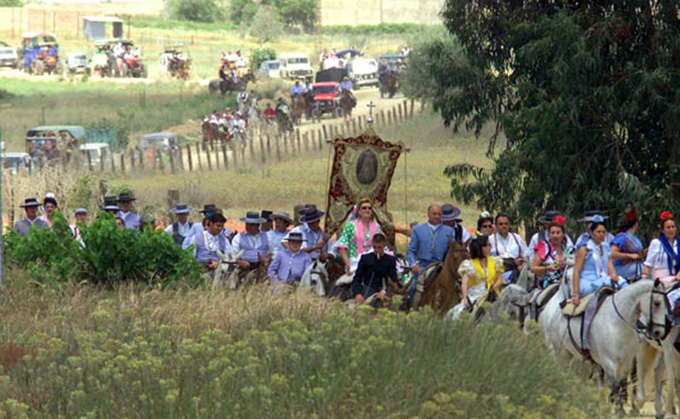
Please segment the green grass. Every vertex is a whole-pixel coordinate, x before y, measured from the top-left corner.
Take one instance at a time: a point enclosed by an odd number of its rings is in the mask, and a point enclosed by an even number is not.
[[[375,315],[368,310],[347,313],[341,306],[321,299],[258,288],[232,293],[208,291],[157,291],[123,288],[113,292],[73,286],[57,291],[33,288],[12,272],[0,295],[0,314],[2,318],[0,361],[5,373],[0,378],[0,415],[13,418],[176,418],[416,418],[477,418],[524,419],[544,418],[579,419],[608,417],[603,395],[589,382],[583,382],[546,350],[539,336],[528,337],[510,325],[475,324],[468,321],[449,323],[424,312],[409,314],[382,311]]]

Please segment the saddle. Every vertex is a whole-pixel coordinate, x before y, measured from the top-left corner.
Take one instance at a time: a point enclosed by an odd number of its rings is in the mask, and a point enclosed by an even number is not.
[[[582,299],[581,300],[579,306],[574,306],[570,301],[566,300],[561,303],[562,312],[567,317],[579,317],[584,313],[589,303],[593,298],[597,298],[597,305],[595,311],[595,315],[599,310],[606,297],[613,295],[615,291],[612,287],[607,286],[602,288],[595,292],[590,294]]]
[[[546,305],[550,300],[559,290],[559,283],[553,283],[535,295],[532,299],[530,305],[530,316],[534,321],[538,321],[540,314]]]

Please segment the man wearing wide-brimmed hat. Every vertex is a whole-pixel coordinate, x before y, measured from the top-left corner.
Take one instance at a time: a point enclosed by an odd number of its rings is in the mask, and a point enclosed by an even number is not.
[[[140,219],[138,215],[132,211],[132,202],[136,200],[133,195],[129,192],[124,192],[119,195],[117,202],[121,208],[117,215],[123,219],[126,228],[135,229],[139,228],[140,223]]]
[[[302,233],[304,239],[302,251],[309,253],[313,260],[318,259],[325,262],[333,246],[332,240],[324,241],[324,232],[320,225],[320,220],[325,213],[317,209],[316,205],[308,205],[301,211],[301,215],[299,220],[302,224],[295,227],[291,232],[297,232]]]
[[[272,211],[268,210],[262,210],[260,216],[262,218],[266,221],[260,225],[260,231],[264,233],[268,233],[272,228],[273,223],[270,217],[273,213]]]
[[[271,252],[274,258],[278,252],[283,249],[282,242],[288,233],[289,226],[293,223],[293,221],[288,213],[281,211],[270,214],[270,220],[273,221],[274,228],[267,232],[267,235]]]
[[[171,213],[175,214],[176,220],[164,230],[173,236],[173,241],[178,245],[181,245],[191,232],[194,224],[188,220],[188,217],[193,208],[184,203],[177,203],[174,208],[170,209]]]
[[[466,243],[470,240],[470,235],[467,229],[463,228],[463,226],[458,221],[460,216],[462,212],[461,209],[452,204],[448,203],[442,205],[442,216],[441,221],[443,225],[450,227],[454,230],[454,240],[462,243]]]
[[[244,251],[238,263],[242,269],[251,270],[259,267],[267,262],[267,258],[270,252],[268,239],[265,233],[260,232],[260,226],[264,220],[257,211],[248,211],[246,216],[240,219],[245,225],[245,231],[236,235],[232,243],[235,252]]]
[[[25,218],[17,222],[14,227],[14,231],[26,237],[29,233],[32,226],[38,229],[49,228],[49,225],[43,220],[38,218],[37,214],[40,204],[36,198],[27,198],[21,206],[25,210],[26,216]]]
[[[538,222],[542,225],[542,229],[535,233],[531,238],[528,249],[528,260],[532,261],[535,253],[535,249],[540,239],[549,245],[549,231],[547,228],[555,219],[562,214],[558,211],[552,210],[547,210],[543,215],[538,218]],[[573,248],[573,242],[569,236],[565,234],[568,248]]]
[[[104,204],[102,208],[101,206],[101,210],[112,214],[116,217],[119,215],[117,215],[120,210],[120,208],[117,203],[117,196],[105,196],[104,199]]]
[[[81,228],[86,227],[87,225],[88,210],[83,207],[78,207],[74,212],[75,220],[74,224],[69,226],[75,240],[79,242],[85,248],[85,244],[81,236]]]
[[[233,248],[222,232],[226,218],[220,213],[213,213],[208,219],[207,228],[195,234],[191,239],[190,245],[195,245],[194,254],[198,262],[205,266],[210,271],[214,271],[218,266],[220,258],[217,252],[219,251],[224,254],[232,252]]]
[[[594,220],[597,216],[603,220],[606,220],[610,217],[604,215],[604,211],[596,210],[589,210],[585,212],[584,216],[576,221],[583,223],[584,227],[584,233],[581,234],[576,241],[576,248],[586,245],[590,237],[589,229],[590,225]],[[607,231],[605,241],[610,244],[615,238],[611,232]]]
[[[288,247],[281,250],[273,259],[268,269],[267,273],[270,279],[274,283],[284,283],[291,285],[299,282],[312,260],[308,253],[301,251],[303,237],[301,233],[295,232],[288,235]]]

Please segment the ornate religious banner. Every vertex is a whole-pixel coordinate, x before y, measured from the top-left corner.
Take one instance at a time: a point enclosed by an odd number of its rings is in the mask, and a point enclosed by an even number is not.
[[[336,138],[332,143],[334,150],[334,157],[330,175],[330,182],[325,223],[325,237],[329,238],[342,227],[358,201],[364,198],[371,199],[376,218],[392,247],[394,246],[394,232],[391,215],[387,210],[386,202],[388,192],[398,159],[406,149],[402,143],[395,144],[384,141],[373,130],[369,129],[356,138]]]

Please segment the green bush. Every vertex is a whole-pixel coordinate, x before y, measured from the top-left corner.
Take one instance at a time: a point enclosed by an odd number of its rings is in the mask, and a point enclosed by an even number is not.
[[[214,0],[169,0],[166,5],[166,11],[169,17],[173,19],[190,21],[195,22],[204,22],[209,23],[218,21],[223,18],[222,12],[216,5]]]
[[[254,0],[230,0],[229,7],[229,14],[232,21],[238,24],[244,24],[249,25],[252,21],[254,17],[258,10],[258,3]]]
[[[26,356],[0,380],[0,411],[13,418],[20,409],[27,417],[58,418],[106,417],[110,419],[137,417],[150,419],[175,417],[260,419],[265,418],[390,418],[457,419],[480,418],[511,419],[593,419],[607,417],[603,397],[592,384],[580,381],[569,368],[548,352],[538,337],[528,337],[509,325],[476,324],[468,321],[450,323],[421,312],[409,315],[380,311],[377,315],[362,309],[354,316],[338,311],[317,322],[291,319],[255,322],[235,335],[206,324],[191,338],[185,334],[195,332],[184,325],[158,324],[158,319],[136,317],[133,311],[116,311],[110,300],[91,313],[91,327],[74,332],[69,312],[60,315],[62,323],[36,344],[36,356]],[[240,317],[256,316],[258,310],[246,310]]]
[[[75,241],[64,217],[60,214],[56,215],[52,229],[33,230],[26,238],[13,232],[4,237],[6,259],[9,264],[25,268],[30,277],[41,283],[57,284],[75,280],[110,286],[123,282],[133,282],[155,285],[170,286],[182,281],[195,286],[201,282],[199,266],[191,254],[175,245],[170,236],[162,231],[123,229],[117,227],[115,222],[110,214],[102,213],[89,227],[81,228],[81,236],[86,244],[85,248]]]
[[[344,25],[324,26],[323,31],[327,34],[416,34],[433,25],[416,24],[404,23],[400,24],[392,23],[383,23],[376,25],[358,25],[354,26]]]
[[[148,28],[170,30],[178,30],[182,29],[197,30],[212,32],[230,30],[236,29],[235,24],[222,22],[198,22],[182,20],[156,18],[150,17],[134,17],[130,20],[132,28]]]
[[[250,61],[251,69],[255,72],[263,61],[274,60],[277,58],[277,53],[273,48],[269,47],[259,47],[261,48],[256,48],[251,52]]]

